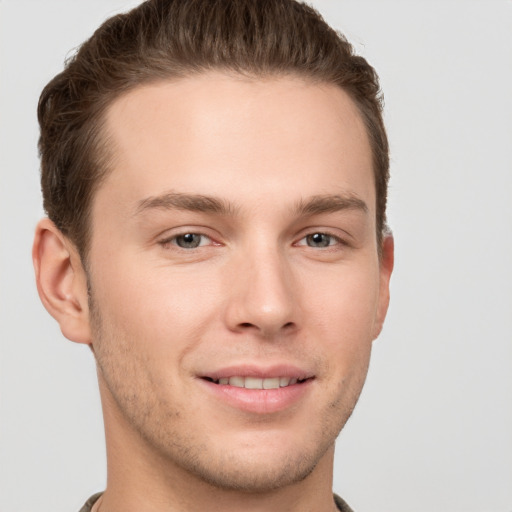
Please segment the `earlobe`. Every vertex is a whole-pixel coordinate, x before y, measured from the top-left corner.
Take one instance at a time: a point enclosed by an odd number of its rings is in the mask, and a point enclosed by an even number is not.
[[[393,236],[390,234],[385,236],[382,242],[382,250],[380,264],[380,273],[379,300],[374,333],[373,339],[377,338],[382,330],[383,325],[385,320],[389,304],[390,296],[390,280],[394,265],[394,241]]]
[[[74,246],[49,219],[43,219],[37,224],[32,253],[37,287],[40,298],[47,311],[57,320],[64,336],[72,341],[87,344],[91,343],[89,320],[87,285],[86,275],[79,254]]]

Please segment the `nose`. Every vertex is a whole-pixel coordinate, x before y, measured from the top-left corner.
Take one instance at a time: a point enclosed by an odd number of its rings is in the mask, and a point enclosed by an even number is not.
[[[285,256],[281,254],[275,248],[261,251],[251,256],[242,256],[237,264],[230,266],[228,281],[228,302],[226,310],[226,324],[231,331],[240,332],[250,332],[264,338],[274,338],[298,329],[299,312],[297,292],[294,281],[292,270]]]

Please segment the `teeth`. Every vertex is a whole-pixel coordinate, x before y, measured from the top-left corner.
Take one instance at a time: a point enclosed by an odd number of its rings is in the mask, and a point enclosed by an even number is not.
[[[262,386],[263,384],[263,389],[278,389],[280,386],[280,378],[265,378],[267,379],[263,379]]]
[[[297,378],[281,377],[264,378],[250,377],[235,376],[228,378],[221,378],[217,381],[219,385],[229,385],[231,386],[249,389],[277,389],[281,387],[285,387],[296,384],[298,380]]]
[[[263,379],[259,378],[250,377],[246,377],[245,380],[245,388],[248,389],[263,389]]]
[[[236,387],[245,387],[245,379],[242,377],[238,377],[234,376],[236,377],[230,377],[229,380],[229,385]]]

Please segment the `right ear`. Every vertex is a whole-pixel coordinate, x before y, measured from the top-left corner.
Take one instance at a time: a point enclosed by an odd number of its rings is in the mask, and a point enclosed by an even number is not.
[[[74,342],[91,344],[91,333],[89,319],[87,279],[81,259],[75,246],[55,225],[51,220],[45,218],[40,221],[36,228],[32,254],[38,293],[42,302],[46,309],[59,323],[62,334],[67,338]]]

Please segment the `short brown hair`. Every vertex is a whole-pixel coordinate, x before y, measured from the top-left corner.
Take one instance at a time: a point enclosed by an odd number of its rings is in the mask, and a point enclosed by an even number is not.
[[[328,26],[318,12],[306,5],[293,0],[148,0],[129,12],[117,15],[105,21],[65,64],[65,69],[48,83],[41,94],[38,107],[40,130],[41,179],[45,211],[58,228],[74,242],[82,257],[86,257],[90,239],[89,216],[93,193],[109,169],[108,141],[102,130],[106,109],[120,95],[142,84],[159,80],[175,79],[211,70],[223,70],[255,77],[293,75],[340,86],[355,101],[366,127],[372,149],[377,202],[377,235],[379,246],[386,223],[385,218],[389,172],[388,142],[382,118],[382,103],[377,74],[364,58],[357,56],[345,37]]]

